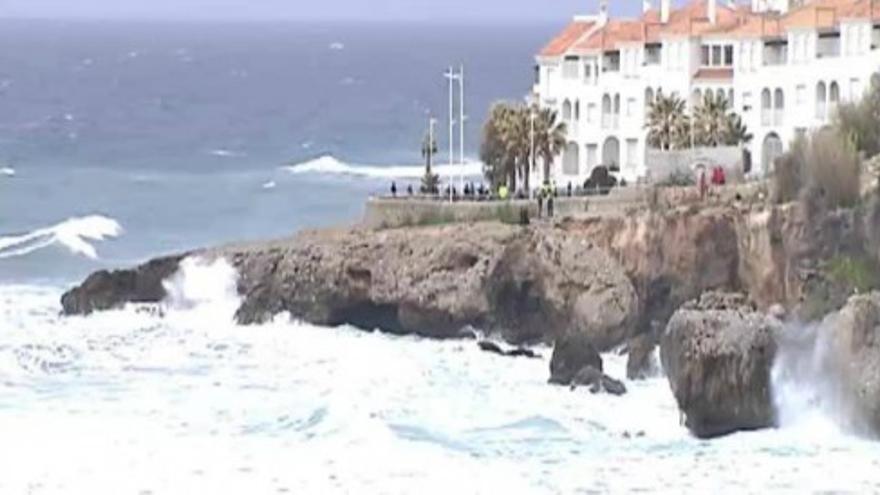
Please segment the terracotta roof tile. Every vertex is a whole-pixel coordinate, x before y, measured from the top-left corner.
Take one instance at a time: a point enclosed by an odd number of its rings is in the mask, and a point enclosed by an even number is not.
[[[578,21],[574,21],[567,26],[562,32],[541,50],[540,55],[549,57],[562,55],[594,26],[594,22]]]

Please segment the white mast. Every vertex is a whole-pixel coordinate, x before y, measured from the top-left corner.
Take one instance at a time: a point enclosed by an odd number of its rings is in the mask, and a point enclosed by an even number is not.
[[[460,65],[460,70],[458,75],[460,92],[460,110],[459,121],[460,141],[459,139],[460,153],[459,157],[461,165],[460,178],[460,190],[463,191],[464,187],[464,178],[465,160],[464,151],[465,129],[465,104],[464,81],[465,76],[464,65]]]
[[[452,66],[450,66],[448,70],[444,75],[448,80],[449,114],[448,113],[449,125],[449,164],[450,174],[454,168],[454,128],[455,124],[454,113],[454,82],[458,76],[456,75]],[[452,193],[452,180],[450,175],[449,185],[450,189],[450,202],[453,198]]]

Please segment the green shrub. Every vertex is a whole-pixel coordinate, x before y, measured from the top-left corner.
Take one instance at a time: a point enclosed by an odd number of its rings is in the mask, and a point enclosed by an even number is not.
[[[824,129],[814,133],[808,138],[800,137],[793,142],[788,152],[779,157],[775,163],[773,191],[773,200],[778,203],[790,202],[798,199],[810,202],[818,202],[829,208],[854,207],[859,201],[861,193],[861,161],[856,148],[835,129]]]
[[[681,187],[694,186],[695,184],[694,174],[689,169],[677,168],[662,180],[657,183],[658,186],[665,187]]]

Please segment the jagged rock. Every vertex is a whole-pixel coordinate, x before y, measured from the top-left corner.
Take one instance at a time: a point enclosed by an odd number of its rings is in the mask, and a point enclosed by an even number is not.
[[[506,354],[499,345],[493,342],[489,341],[482,341],[477,344],[482,351],[500,355],[506,355]]]
[[[547,340],[548,328],[557,335],[581,333],[588,335],[594,346],[602,352],[624,343],[638,318],[638,298],[631,283],[617,262],[603,251],[592,246],[583,238],[552,227],[532,230],[509,245],[487,281],[489,302],[500,327],[507,330],[505,335],[511,342],[525,342]]]
[[[614,379],[598,370],[592,366],[586,366],[574,375],[570,385],[573,390],[580,386],[584,386],[589,387],[590,392],[595,394],[603,391],[612,395],[622,395],[626,393],[626,386],[621,382]]]
[[[509,357],[517,357],[536,358],[540,357],[538,354],[531,350],[526,348],[520,347],[508,350],[504,350],[501,345],[490,341],[481,341],[477,344],[481,350],[494,354]]]
[[[855,296],[850,299],[840,312],[830,316],[821,324],[830,344],[829,361],[827,369],[836,384],[834,388],[840,402],[839,407],[852,417],[848,418],[853,428],[867,434],[880,435],[880,292],[873,292],[868,294]]]
[[[631,380],[644,379],[656,375],[659,367],[656,361],[654,353],[657,346],[657,337],[652,333],[646,333],[630,339],[627,345],[628,356],[627,361],[627,379]]]
[[[95,311],[102,311],[118,308],[127,303],[158,303],[166,297],[163,281],[173,275],[178,269],[179,264],[185,255],[155,259],[134,269],[120,270],[111,272],[104,270],[92,274],[79,286],[64,294],[61,301],[64,314],[89,314]]]
[[[474,327],[499,332],[509,343],[520,344],[535,341],[551,342],[565,332],[586,332],[604,346],[621,344],[639,310],[633,287],[616,262],[599,250],[584,247],[582,238],[546,229],[489,223],[372,231],[353,229],[302,232],[291,239],[232,246],[191,253],[209,259],[223,257],[239,271],[238,289],[243,301],[235,316],[241,324],[263,323],[282,312],[314,324],[335,326],[345,324],[368,330],[378,329],[397,334],[415,334],[435,338],[462,338],[462,329]],[[63,297],[67,315],[109,308],[129,301],[152,302],[165,297],[161,281],[173,273],[181,256],[148,263],[132,270],[96,274]]]
[[[770,373],[777,347],[775,338],[781,327],[778,321],[754,310],[750,303],[735,309],[734,301],[745,302],[745,298],[715,294],[688,304],[673,315],[661,340],[661,360],[675,398],[686,419],[686,424],[693,434],[702,438],[714,437],[740,430],[748,430],[774,426],[776,417],[771,394]]]
[[[587,367],[591,367],[602,373],[603,367],[602,358],[587,335],[581,334],[573,334],[558,339],[554,347],[550,365],[550,383],[565,385],[571,384],[578,372]]]

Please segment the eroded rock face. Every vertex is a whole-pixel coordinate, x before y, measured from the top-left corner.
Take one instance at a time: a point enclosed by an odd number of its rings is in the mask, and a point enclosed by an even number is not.
[[[208,259],[223,257],[239,271],[238,289],[243,301],[236,317],[241,324],[263,323],[282,311],[314,324],[334,326],[344,324],[402,334],[415,334],[435,338],[459,338],[465,326],[497,331],[511,343],[549,342],[566,333],[588,333],[600,349],[623,343],[637,317],[638,302],[631,284],[617,263],[603,252],[586,244],[582,238],[549,228],[526,228],[494,223],[372,231],[355,229],[306,231],[290,239],[198,251],[197,255]],[[174,273],[181,257],[154,261],[132,270],[100,272],[64,296],[66,314],[76,314],[113,307],[129,301],[156,302],[165,297],[161,281]]]
[[[840,396],[841,406],[846,407],[852,418],[847,418],[853,427],[863,433],[880,436],[880,293],[873,292],[869,294],[855,296],[851,298],[841,311],[828,317],[823,324],[831,350],[828,370],[836,384],[835,389]]]
[[[659,367],[659,363],[656,362],[655,353],[658,343],[658,337],[651,332],[632,338],[627,344],[627,378],[630,380],[636,380],[643,379],[658,375],[660,371]]]
[[[618,263],[605,252],[593,246],[587,238],[552,228],[542,228],[530,231],[507,247],[487,281],[490,306],[499,326],[507,330],[508,339],[515,342],[525,342],[545,339],[550,329],[551,335],[585,334],[599,351],[605,351],[623,343],[633,331],[638,317],[639,304],[634,288]]]
[[[749,430],[773,426],[776,418],[771,392],[770,375],[776,351],[776,335],[781,329],[779,321],[758,312],[740,296],[709,294],[700,300],[689,303],[673,315],[661,340],[661,360],[673,393],[692,433],[701,438],[720,436],[740,430]]]

